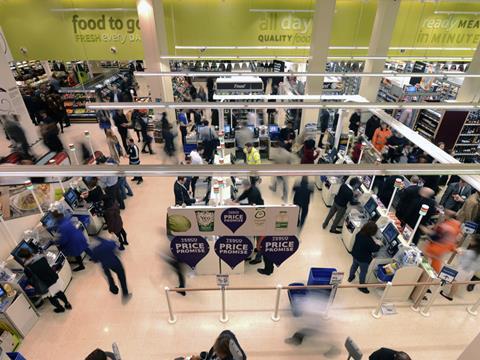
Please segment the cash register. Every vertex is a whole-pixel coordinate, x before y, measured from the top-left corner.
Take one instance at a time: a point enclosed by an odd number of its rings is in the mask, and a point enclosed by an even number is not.
[[[75,189],[71,188],[65,192],[64,197],[65,203],[73,210],[72,216],[78,218],[84,225],[89,236],[90,235],[96,235],[100,232],[103,227],[103,220],[97,216],[94,216],[92,212],[93,210],[93,206],[83,201],[79,196],[78,192]],[[88,216],[88,222],[86,219]]]
[[[275,124],[269,124],[268,127],[269,136],[271,140],[278,140],[280,136],[280,133],[279,126]]]

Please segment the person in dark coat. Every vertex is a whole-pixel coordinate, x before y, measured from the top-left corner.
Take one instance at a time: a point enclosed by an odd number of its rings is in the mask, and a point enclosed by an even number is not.
[[[127,140],[128,136],[128,129],[129,123],[125,115],[122,110],[116,110],[113,115],[113,119],[115,126],[116,126],[122,141],[125,151],[129,150],[128,149],[128,144]]]
[[[356,235],[355,240],[351,253],[353,258],[353,262],[351,266],[348,281],[351,282],[355,279],[357,269],[360,267],[360,284],[365,284],[366,276],[368,271],[369,265],[372,260],[372,254],[379,251],[380,247],[372,238],[377,232],[378,228],[374,221],[368,221]],[[369,293],[368,288],[358,288],[358,290],[364,293]]]
[[[373,353],[369,356],[369,360],[411,360],[410,356],[406,353],[401,351],[398,351],[391,349],[383,347]]]
[[[40,114],[41,118],[41,133],[45,146],[51,151],[57,153],[63,151],[64,147],[59,137],[59,130],[57,124],[55,120],[48,116],[46,111],[42,111]]]
[[[326,109],[321,109],[319,116],[320,134],[318,145],[319,148],[323,148],[323,139],[326,132],[328,128],[330,118],[330,114],[328,110]]]
[[[9,139],[13,141],[18,149],[18,150],[22,152],[24,156],[29,157],[31,156],[30,147],[27,140],[25,133],[19,122],[14,115],[6,115],[3,120],[3,124],[5,132]]]
[[[459,178],[459,181],[454,183],[450,184],[442,197],[440,201],[440,205],[447,209],[457,212],[463,205],[466,199],[471,195],[473,191],[472,187],[463,180]]]
[[[66,309],[71,311],[72,307],[63,291],[59,290],[63,284],[59,278],[58,274],[51,268],[46,258],[42,255],[33,255],[30,250],[26,248],[23,248],[18,251],[18,256],[24,260],[24,268],[25,274],[40,295],[44,295],[49,294],[48,299],[51,304],[55,307],[54,312],[61,313]],[[59,299],[63,302],[64,306],[60,304]]]
[[[94,260],[100,263],[107,278],[110,292],[114,294],[118,294],[119,290],[112,276],[111,271],[117,274],[120,284],[123,298],[123,302],[128,301],[131,297],[127,286],[127,282],[124,268],[119,258],[117,257],[116,252],[117,247],[115,242],[97,237],[99,244],[92,249],[93,257]]]
[[[127,98],[126,97],[119,88],[115,85],[113,85],[112,88],[111,92],[108,95],[110,103],[111,102],[122,102],[127,101]]]
[[[59,238],[57,241],[57,245],[64,255],[68,257],[74,257],[79,267],[73,269],[74,272],[81,271],[85,269],[82,258],[82,255],[85,251],[91,258],[92,255],[85,237],[81,229],[77,229],[72,222],[68,219],[60,212],[54,211],[53,216],[56,221],[57,231]]]
[[[289,121],[288,123],[287,121],[286,127],[285,127],[280,130],[279,139],[281,141],[281,145],[288,151],[291,152],[292,146],[294,142],[295,138],[295,132],[293,129],[293,123]]]
[[[358,131],[360,126],[361,120],[361,114],[359,110],[356,110],[351,116],[349,122],[349,130],[353,131],[355,136],[358,136]]]
[[[110,197],[104,197],[104,209],[103,214],[107,227],[108,232],[116,235],[120,243],[119,249],[123,251],[125,249],[124,245],[129,245],[127,238],[127,234],[123,226],[123,222],[122,218],[120,214],[120,209],[118,204],[115,200]]]
[[[322,226],[324,230],[328,225],[330,221],[333,217],[335,215],[330,231],[332,233],[339,234],[342,232],[336,228],[342,225],[340,224],[346,212],[347,207],[348,203],[355,204],[355,199],[354,192],[361,186],[361,182],[358,178],[354,177],[347,183],[342,184],[336,196],[335,196],[333,204]]]
[[[305,222],[306,217],[308,213],[310,200],[313,193],[313,188],[309,182],[307,176],[303,176],[300,182],[296,184],[293,188],[294,197],[293,198],[293,204],[298,205],[300,210],[299,215],[297,226],[301,229]]]
[[[264,205],[264,201],[258,188],[247,179],[244,179],[242,182],[243,191],[241,195],[234,202],[238,203],[247,198],[249,206],[250,205]]]
[[[368,139],[370,142],[372,139],[376,129],[380,127],[380,120],[377,116],[373,115],[372,115],[367,122],[365,126],[365,135]]]
[[[180,206],[184,204],[188,206],[189,206],[195,203],[196,201],[195,199],[190,197],[190,194],[185,185],[186,181],[186,177],[178,177],[174,185],[175,205],[176,205]]]

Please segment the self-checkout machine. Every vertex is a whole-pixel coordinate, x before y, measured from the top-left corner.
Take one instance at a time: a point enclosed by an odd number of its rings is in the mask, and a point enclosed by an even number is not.
[[[409,233],[410,238],[406,239],[404,233],[400,233],[396,224],[393,220],[387,217],[388,220],[385,225],[380,227],[375,239],[382,247],[375,256],[370,264],[367,276],[367,283],[373,283],[385,280],[385,273],[381,269],[384,265],[395,264],[394,274],[389,280],[392,284],[409,283],[416,283],[424,272],[422,252],[416,246],[411,244],[417,227]],[[415,288],[414,286],[391,287],[384,300],[387,301],[407,301],[411,296]],[[421,220],[426,214],[428,210],[428,206],[424,205],[420,210],[417,224],[420,224]]]

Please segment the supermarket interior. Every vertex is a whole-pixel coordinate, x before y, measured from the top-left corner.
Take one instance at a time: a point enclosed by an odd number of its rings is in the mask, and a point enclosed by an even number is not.
[[[106,360],[368,359],[372,360],[477,359],[480,347],[480,1],[459,0],[0,0],[0,217],[0,360]]]

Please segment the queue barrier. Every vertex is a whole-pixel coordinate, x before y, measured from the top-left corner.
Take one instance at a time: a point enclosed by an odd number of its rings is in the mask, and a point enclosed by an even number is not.
[[[276,294],[274,304],[274,310],[271,317],[273,321],[280,321],[279,311],[279,307],[282,290],[292,291],[323,289],[332,290],[335,286],[337,289],[360,288],[384,288],[384,291],[376,308],[371,311],[371,315],[377,319],[382,318],[382,307],[385,298],[389,291],[392,287],[413,286],[425,286],[429,287],[434,286],[435,288],[429,301],[421,309],[420,300],[411,306],[410,309],[426,317],[430,315],[430,309],[441,290],[442,286],[440,282],[435,283],[429,282],[421,282],[394,284],[390,282],[386,283],[354,284],[324,285],[295,285],[283,286],[279,284],[275,286],[243,286],[221,287],[181,288],[172,288],[166,287],[164,288],[169,315],[168,322],[173,325],[177,319],[174,313],[170,297],[170,292],[188,292],[211,291],[222,291],[221,302],[221,310],[220,322],[228,322],[228,317],[226,313],[226,291],[247,291],[270,290],[275,290]],[[470,314],[474,316],[478,315],[480,306],[480,298],[473,304],[467,306],[466,311]],[[465,281],[453,282],[457,285],[479,285],[480,281]],[[328,320],[329,306],[324,316]]]

